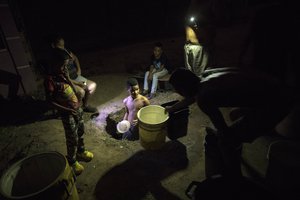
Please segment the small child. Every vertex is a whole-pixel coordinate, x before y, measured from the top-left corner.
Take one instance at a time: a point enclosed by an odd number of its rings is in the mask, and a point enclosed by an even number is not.
[[[83,137],[84,131],[84,124],[82,116],[83,112],[81,107],[82,105],[82,100],[77,96],[75,87],[70,80],[66,67],[68,62],[69,61],[60,56],[54,56],[52,59],[50,74],[46,77],[44,82],[46,91],[47,99],[58,111],[60,113],[65,132],[67,151],[67,155],[66,157],[69,163],[76,175],[80,175],[85,168],[76,160],[82,160],[88,162],[92,160],[94,154],[84,149],[84,141]]]
[[[127,81],[127,91],[129,92],[129,96],[124,99],[123,101],[125,108],[126,113],[125,114],[123,119],[129,121],[131,125],[129,131],[125,132],[122,137],[124,139],[131,140],[135,140],[139,139],[139,136],[137,122],[137,113],[141,108],[150,104],[149,100],[144,96],[138,93],[140,92],[138,81],[134,78],[129,78]]]

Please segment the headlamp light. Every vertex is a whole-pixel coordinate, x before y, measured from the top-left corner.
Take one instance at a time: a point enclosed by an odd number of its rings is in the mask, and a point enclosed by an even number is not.
[[[192,28],[196,28],[197,30],[198,24],[197,26],[197,21],[196,17],[192,16],[190,17],[189,17],[188,21],[188,25]]]

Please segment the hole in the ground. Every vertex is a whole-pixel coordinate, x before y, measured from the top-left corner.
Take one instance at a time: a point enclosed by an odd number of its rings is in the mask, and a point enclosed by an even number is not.
[[[123,109],[118,110],[115,112],[109,114],[106,118],[106,124],[107,124],[105,128],[106,132],[112,136],[112,137],[116,139],[120,139],[122,138],[122,134],[119,134],[116,127],[118,122],[122,121],[125,114],[125,108],[121,108]]]

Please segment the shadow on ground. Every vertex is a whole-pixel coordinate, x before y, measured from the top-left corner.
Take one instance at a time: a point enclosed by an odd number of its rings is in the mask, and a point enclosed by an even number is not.
[[[55,113],[46,102],[47,101],[41,100],[37,100],[29,97],[27,98],[28,97],[20,99],[13,101],[8,101],[4,99],[0,99],[0,107],[2,116],[2,120],[0,122],[0,126],[21,125],[28,124],[37,121],[41,121],[50,119],[56,117]]]
[[[185,169],[188,165],[188,161],[186,147],[181,143],[177,141],[168,141],[164,147],[158,150],[143,150],[138,152],[121,164],[114,167],[101,177],[95,188],[95,194],[97,199],[108,200],[129,199],[133,200],[142,199],[149,191],[157,199],[181,199],[170,192],[161,185],[160,181],[180,170]]]

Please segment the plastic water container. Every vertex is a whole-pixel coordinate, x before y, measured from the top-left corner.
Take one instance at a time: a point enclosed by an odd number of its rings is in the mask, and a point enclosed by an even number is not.
[[[167,122],[169,118],[168,114],[165,111],[164,107],[157,105],[151,105],[143,107],[139,110],[137,114],[139,130],[140,143],[145,149],[149,149],[153,150],[156,149],[160,149],[165,143],[167,132]]]
[[[14,200],[18,199],[35,200],[79,200],[79,198],[75,182],[76,177],[64,156],[57,152],[46,152],[33,155],[25,158],[12,165],[9,169],[5,171],[0,180],[0,193],[1,191],[0,199]]]

